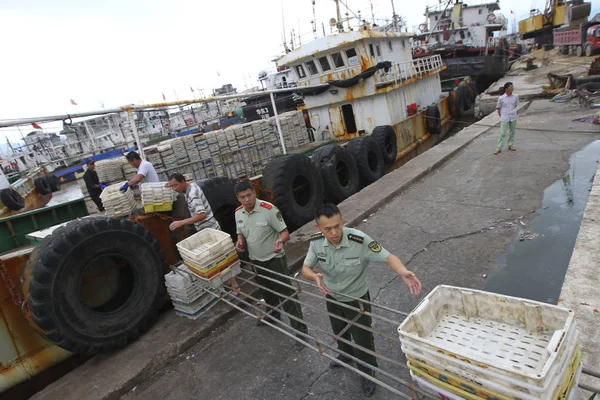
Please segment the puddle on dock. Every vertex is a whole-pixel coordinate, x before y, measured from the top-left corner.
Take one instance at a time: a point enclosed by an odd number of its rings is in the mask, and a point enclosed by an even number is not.
[[[593,178],[598,166],[600,155],[600,141],[596,140],[571,156],[569,162],[569,168],[562,177],[545,189],[542,206],[537,215],[527,226],[519,226],[520,230],[514,242],[509,246],[508,251],[496,260],[501,267],[489,274],[484,290],[555,304],[558,300],[585,210]],[[519,237],[529,231],[538,236],[533,239],[520,241]]]

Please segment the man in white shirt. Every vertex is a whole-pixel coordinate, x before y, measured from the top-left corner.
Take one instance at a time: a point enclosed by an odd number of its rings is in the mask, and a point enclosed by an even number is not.
[[[519,97],[517,94],[513,94],[514,88],[512,81],[504,84],[505,93],[498,99],[497,108],[498,114],[501,120],[500,129],[500,136],[497,144],[497,148],[494,154],[499,154],[503,148],[504,138],[506,136],[507,130],[509,130],[508,147],[509,151],[515,151],[514,142],[515,132],[517,120],[517,109],[519,102]]]
[[[140,155],[136,152],[129,152],[126,156],[128,163],[133,167],[137,169],[137,175],[129,181],[124,184],[119,190],[125,191],[129,186],[134,186],[140,183],[153,182],[159,182],[158,176],[153,166],[150,162],[141,159]]]

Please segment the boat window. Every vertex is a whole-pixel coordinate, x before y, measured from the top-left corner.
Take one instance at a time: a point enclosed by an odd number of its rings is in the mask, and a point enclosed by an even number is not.
[[[375,56],[373,44],[369,44],[369,46],[370,56],[373,57]]]
[[[352,104],[347,104],[341,106],[344,123],[344,124],[346,128],[346,133],[352,134],[357,132],[356,122],[355,119]]]
[[[381,49],[380,45],[376,45],[376,51],[377,57],[381,57]]]
[[[435,20],[438,21],[438,16],[435,16]]]
[[[328,58],[326,57],[322,57],[318,59],[320,60],[319,61],[322,71],[327,71],[331,70],[331,69]]]
[[[303,66],[301,65],[297,65],[296,67],[295,65],[296,72],[298,76],[299,79],[302,79],[306,77],[306,74]]]
[[[393,50],[392,43],[390,40],[388,43],[389,50],[391,51]]]
[[[353,48],[346,50],[346,54],[348,61],[350,65],[356,64],[360,61],[358,59],[357,54],[354,48]]]
[[[482,9],[479,9],[478,12],[478,14],[482,14]]]
[[[319,72],[314,61],[310,60],[312,61],[308,61],[306,64],[308,71],[311,75],[317,75]]]
[[[343,59],[341,53],[335,53],[331,55],[334,65],[337,68],[341,68],[345,66],[344,60]]]

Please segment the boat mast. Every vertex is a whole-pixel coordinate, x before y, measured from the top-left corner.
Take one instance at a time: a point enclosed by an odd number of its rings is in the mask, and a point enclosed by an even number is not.
[[[333,0],[335,1],[337,17],[337,26],[339,33],[344,32],[344,30],[343,23],[341,22],[342,16],[341,18],[341,13],[339,4],[339,0]]]

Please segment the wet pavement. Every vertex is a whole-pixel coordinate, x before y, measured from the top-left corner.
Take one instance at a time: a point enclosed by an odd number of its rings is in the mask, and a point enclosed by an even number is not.
[[[399,310],[410,311],[436,285],[445,284],[485,289],[503,276],[502,281],[512,283],[497,286],[498,291],[512,289],[516,282],[523,283],[520,295],[526,297],[552,299],[566,269],[576,234],[576,221],[585,206],[585,190],[591,168],[598,159],[598,144],[589,145],[599,139],[598,127],[571,120],[590,113],[571,103],[560,105],[541,100],[533,103],[519,119],[515,152],[504,151],[499,155],[492,155],[499,131],[496,127],[477,139],[449,161],[382,207],[357,228],[376,238],[381,245],[397,255],[416,273],[423,283],[423,293],[418,297],[411,296],[400,279],[383,264],[373,264],[369,275],[371,296],[376,302]],[[256,327],[253,319],[238,313],[206,339],[193,346],[121,399],[274,399],[363,399],[359,378],[349,370],[329,369],[327,360],[308,348],[297,353],[290,338],[272,329]],[[403,360],[399,342],[377,336],[376,341],[377,352],[394,359]],[[305,318],[309,323],[328,331],[329,323],[323,314],[304,306]],[[408,378],[405,369],[380,360],[380,367],[400,377]],[[374,326],[391,337],[396,337],[396,326],[378,323]],[[309,304],[322,307],[323,300],[302,294],[301,298]],[[380,387],[374,398],[389,399],[398,397]],[[520,234],[527,232],[539,233],[535,239],[519,241]],[[558,184],[566,175],[570,190],[566,193]],[[514,262],[517,257],[530,262]],[[555,236],[559,241],[545,242]],[[555,256],[544,257],[554,250]]]
[[[536,211],[536,215],[528,225],[520,220],[514,225],[518,228],[518,235],[510,246],[507,253],[498,258],[497,263],[502,267],[490,274],[485,290],[518,297],[525,297],[535,300],[556,304],[560,293],[579,230],[600,156],[600,141],[595,141],[571,156],[568,170],[545,190],[541,208]],[[538,284],[540,276],[546,277],[543,285]]]

